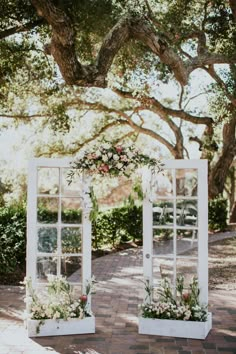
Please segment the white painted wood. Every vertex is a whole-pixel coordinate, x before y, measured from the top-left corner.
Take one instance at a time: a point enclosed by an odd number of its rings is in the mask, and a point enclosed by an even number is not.
[[[91,236],[92,232],[91,227],[90,214],[92,206],[90,195],[90,186],[91,178],[92,177],[84,175],[83,178],[83,221],[82,219],[83,227],[83,259],[82,276],[84,281],[83,282],[83,293],[87,292],[86,291],[86,286],[87,282],[91,279],[91,251],[92,253],[91,244]],[[91,307],[91,295],[89,295],[88,298],[88,304],[89,310]]]
[[[195,259],[196,257],[182,255],[180,256],[177,255],[177,230],[193,230],[193,237],[195,237],[195,233],[198,232],[198,255],[197,259],[198,265],[197,274],[199,282],[200,294],[200,303],[204,305],[208,305],[208,185],[207,172],[208,164],[207,160],[168,160],[163,162],[164,165],[163,169],[171,169],[173,180],[173,195],[165,197],[156,195],[155,199],[173,201],[173,226],[159,225],[153,226],[153,220],[152,193],[151,189],[155,182],[152,178],[158,179],[158,174],[153,176],[149,173],[145,172],[143,179],[143,190],[145,194],[145,198],[143,202],[143,257],[144,279],[148,279],[152,285],[153,281],[152,259],[157,258],[164,258],[165,255],[153,255],[153,229],[171,229],[174,235],[173,254],[172,258],[174,263],[173,272],[175,285],[176,279],[176,264],[179,258],[183,258],[191,260]],[[180,196],[176,195],[176,179],[175,177],[177,169],[193,169],[197,170],[198,180],[198,192],[196,196]],[[198,207],[198,224],[195,226],[178,226],[176,221],[177,219],[177,200],[196,200]],[[174,324],[181,327],[179,323],[184,322],[184,326],[189,327],[191,334],[182,332],[182,336],[188,338],[196,338],[194,333],[197,322],[173,321]],[[163,328],[165,322],[160,322],[160,326],[162,327],[164,332],[155,332],[154,325],[150,327],[148,326],[144,333],[149,334],[172,335],[168,330]],[[202,333],[208,333],[211,327],[211,314],[209,314],[209,319],[206,324],[200,323],[199,327],[205,328]],[[140,319],[146,323],[157,323],[164,320],[156,320]],[[146,254],[150,254],[150,258],[146,258]],[[177,332],[175,336],[179,336]],[[200,333],[195,335],[200,336]]]
[[[199,237],[198,244],[198,255],[199,259],[198,266],[198,274],[200,293],[200,301],[204,304],[208,304],[208,181],[207,170],[208,164],[207,160],[201,160],[201,168],[198,169],[198,181],[199,185],[198,192],[198,198],[199,203],[198,214],[198,221],[199,219],[198,228]]]
[[[151,171],[144,168],[143,175],[143,189],[144,193],[143,208],[143,257],[144,259],[143,264],[143,268],[144,280],[149,282],[150,285],[152,285],[152,278],[153,278],[152,274],[153,270],[152,261],[153,245],[152,240],[153,234],[152,223],[153,225],[152,218],[152,203],[149,198],[150,192],[150,188],[149,188],[151,181]],[[152,299],[144,298],[147,302]]]
[[[65,335],[82,334],[91,333],[95,333],[95,317],[93,316],[91,317],[87,317],[83,319],[74,318],[70,318],[66,320],[61,319],[57,320],[50,319],[44,320],[44,324],[40,324],[40,320],[27,320],[27,328],[28,336],[31,337],[52,336]]]
[[[212,327],[212,316],[209,312],[207,322],[187,321],[177,320],[155,319],[151,319],[147,318],[139,317],[139,334],[144,334],[165,336],[185,338],[200,339],[205,339],[209,332]]]
[[[36,247],[37,247],[35,235],[37,235],[37,226],[36,222],[37,218],[37,198],[35,197],[37,194],[37,165],[34,160],[30,160],[28,168],[28,185],[27,194],[28,198],[27,207],[27,248],[26,269],[26,273],[27,277],[31,277],[32,281],[32,285],[35,286],[36,280]]]
[[[61,218],[61,201],[62,197],[66,197],[62,193],[62,168],[69,168],[72,161],[72,159],[68,158],[58,159],[45,158],[33,159],[29,161],[28,182],[28,194],[27,217],[27,277],[32,277],[32,284],[33,288],[42,287],[47,285],[37,282],[37,273],[36,264],[37,256],[42,256],[57,257],[57,275],[60,275],[61,270],[60,261],[61,257],[66,256],[81,256],[82,260],[82,268],[81,272],[82,276],[82,284],[81,283],[81,278],[78,282],[73,281],[72,285],[77,285],[81,284],[82,286],[82,292],[85,293],[87,283],[91,278],[91,222],[89,217],[92,206],[89,191],[91,180],[91,176],[83,176],[83,183],[84,189],[81,196],[83,201],[82,206],[82,224],[72,224],[71,227],[82,227],[82,253],[62,253],[61,244],[61,227],[67,227],[71,224],[63,224]],[[37,170],[44,167],[49,168],[59,168],[59,193],[55,195],[39,194],[37,188]],[[45,224],[37,222],[37,196],[53,197],[58,198],[59,204],[58,215],[59,213],[58,222],[53,224]],[[37,230],[39,227],[56,228],[58,240],[57,251],[53,253],[39,252],[37,250]],[[63,334],[84,333],[94,333],[95,329],[91,330],[95,326],[95,322],[94,318],[87,318],[83,320],[73,319],[69,321],[60,321],[62,324],[61,330],[55,332]],[[47,320],[48,325],[42,326],[45,328],[53,328],[55,321],[53,320]],[[72,331],[70,323],[76,323],[76,332]],[[91,307],[91,295],[88,298],[88,311]],[[35,322],[29,322],[29,326],[36,326]],[[83,322],[85,327],[79,329]],[[90,332],[85,332],[87,327]],[[68,199],[74,196],[68,195]],[[67,324],[69,333],[65,333],[68,332],[66,328]],[[77,194],[73,197],[79,198]]]

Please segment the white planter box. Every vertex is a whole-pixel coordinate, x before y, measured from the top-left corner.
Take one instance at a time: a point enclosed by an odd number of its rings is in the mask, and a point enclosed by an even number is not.
[[[83,319],[73,318],[66,320],[61,319],[57,320],[51,319],[44,320],[44,324],[39,324],[41,320],[30,320],[32,319],[27,320],[27,326],[28,336],[31,337],[49,336],[66,335],[78,334],[95,333],[95,317],[93,316],[91,317],[87,317]]]
[[[205,339],[209,332],[212,327],[212,314],[208,312],[208,318],[206,322],[187,321],[179,320],[154,319],[139,317],[139,334],[157,335],[164,336],[179,337],[197,339]]]

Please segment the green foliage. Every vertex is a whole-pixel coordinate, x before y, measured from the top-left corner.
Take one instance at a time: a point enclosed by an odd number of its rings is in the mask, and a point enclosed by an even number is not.
[[[0,208],[0,272],[2,273],[13,272],[19,269],[24,271],[25,267],[26,243],[26,210],[24,205],[15,206],[3,207]]]
[[[113,247],[117,246],[121,242],[126,242],[132,240],[134,241],[142,239],[142,207],[134,204],[129,204],[119,208],[115,208],[106,212],[100,212],[98,213],[96,221],[93,221],[92,234],[93,247],[97,249],[101,248],[106,245],[112,245]]]
[[[218,197],[209,201],[209,229],[213,231],[224,231],[227,227],[227,221],[228,207],[227,200],[222,197]]]

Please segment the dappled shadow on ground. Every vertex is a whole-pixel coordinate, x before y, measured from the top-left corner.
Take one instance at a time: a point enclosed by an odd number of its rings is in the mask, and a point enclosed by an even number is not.
[[[236,289],[236,237],[224,240],[215,243],[209,244],[209,289]]]

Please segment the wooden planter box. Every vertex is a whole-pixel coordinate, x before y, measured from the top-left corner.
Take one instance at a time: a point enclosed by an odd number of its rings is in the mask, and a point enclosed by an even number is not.
[[[205,339],[209,332],[212,327],[212,314],[208,312],[208,318],[206,322],[189,321],[177,320],[155,319],[151,319],[147,318],[139,317],[139,334],[157,335],[164,336],[179,337],[197,339]]]
[[[91,317],[87,317],[83,319],[73,318],[66,320],[61,319],[57,320],[51,319],[44,320],[44,324],[40,324],[40,320],[35,320],[27,319],[27,329],[29,337],[52,336],[63,335],[84,334],[89,333],[95,333],[95,317],[93,316]]]

